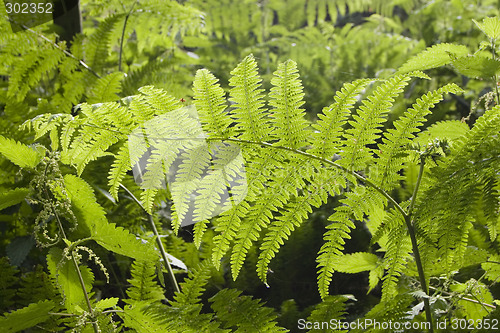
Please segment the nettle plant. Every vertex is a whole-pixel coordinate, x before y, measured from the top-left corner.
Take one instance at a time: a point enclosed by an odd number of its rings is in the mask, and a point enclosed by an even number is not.
[[[381,286],[381,300],[364,317],[381,321],[416,322],[466,318],[468,327],[479,327],[480,319],[496,317],[496,304],[488,283],[495,283],[499,276],[498,229],[500,222],[500,106],[484,109],[470,129],[465,121],[444,121],[420,132],[432,108],[448,94],[458,94],[463,91],[453,83],[421,95],[386,131],[382,129],[388,113],[412,79],[430,79],[422,70],[449,64],[465,75],[496,79],[500,63],[496,56],[496,40],[500,35],[500,20],[491,17],[477,24],[491,41],[471,56],[463,45],[437,44],[408,61],[395,75],[385,80],[364,79],[345,84],[313,124],[304,118],[303,89],[295,61],[281,62],[272,79],[270,92],[265,95],[254,57],[248,56],[231,72],[229,98],[208,69],[198,70],[193,84],[194,104],[188,106],[162,89],[145,86],[135,95],[109,102],[78,105],[77,114],[43,114],[25,123],[25,127],[34,131],[37,139],[49,134],[50,147],[39,145],[28,146],[0,136],[0,152],[8,159],[33,175],[30,185],[2,192],[2,210],[28,198],[41,209],[33,229],[39,246],[47,248],[47,270],[54,287],[54,298],[35,302],[0,319],[1,329],[14,332],[33,326],[95,332],[132,329],[141,332],[287,331],[277,325],[271,310],[237,290],[222,290],[210,299],[212,312],[202,308],[201,295],[210,276],[210,267],[230,266],[233,279],[237,278],[252,246],[259,245],[256,272],[265,284],[273,259],[292,233],[305,222],[312,211],[325,205],[329,197],[337,196],[341,202],[332,212],[317,259],[318,291],[322,299],[307,319],[320,322],[346,318],[346,295],[328,295],[333,273],[369,272],[369,290]],[[211,259],[192,271],[180,290],[154,221],[156,210],[165,198],[172,201],[172,231],[177,232],[181,226],[194,222],[194,243],[199,247],[209,226],[215,229]],[[91,186],[80,176],[93,161],[110,159],[108,176],[110,196],[117,200],[122,189],[148,214],[158,247],[107,221],[104,209],[97,201]],[[88,261],[108,274],[105,266],[94,252],[95,242],[107,251],[134,258],[126,297],[101,299],[92,292],[95,281]],[[372,234],[373,252],[344,253],[344,245],[357,221],[363,221]],[[120,92],[120,80],[111,75],[98,80],[95,96],[107,96]],[[162,262],[167,270],[176,297],[165,304],[163,291],[154,276],[163,282]],[[458,272],[472,265],[481,265],[481,277],[456,278]],[[133,172],[142,189],[138,199],[124,184]],[[489,96],[499,99],[496,89]]]

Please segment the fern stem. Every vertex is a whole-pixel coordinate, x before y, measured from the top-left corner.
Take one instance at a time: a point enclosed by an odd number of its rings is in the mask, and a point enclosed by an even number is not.
[[[228,141],[242,143],[259,145],[265,147],[284,150],[288,151],[317,160],[341,170],[352,175],[359,180],[365,184],[371,187],[381,194],[390,201],[399,212],[406,218],[407,214],[403,208],[399,205],[400,204],[386,192],[375,184],[370,180],[355,172],[350,170],[347,168],[334,162],[319,156],[312,154],[296,149],[284,146],[277,146],[267,142],[262,142],[246,140],[234,138],[206,138],[207,141]]]
[[[120,42],[119,58],[118,65],[118,71],[122,71],[122,59],[123,49],[124,37],[127,24],[129,18],[137,2],[137,0],[133,3],[133,4],[131,8],[125,17],[122,32]]]
[[[167,270],[173,287],[175,292],[181,292],[179,287],[169,260],[166,252],[155,224],[153,218],[151,214],[147,213],[150,224],[154,234],[156,236],[156,240],[165,266]],[[138,205],[146,211],[141,203],[135,196],[131,191],[122,184],[120,185],[131,197]]]
[[[408,232],[411,240],[413,253],[414,255],[421,287],[427,297],[423,298],[425,312],[427,321],[430,323],[430,327],[429,332],[434,332],[433,328],[433,324],[434,326],[428,295],[429,297],[429,289],[427,288],[427,284],[425,274],[422,263],[414,226],[414,221],[412,218],[412,214],[413,210],[416,200],[417,193],[421,182],[425,164],[425,156],[422,156],[417,180],[408,210],[408,213],[404,217]]]

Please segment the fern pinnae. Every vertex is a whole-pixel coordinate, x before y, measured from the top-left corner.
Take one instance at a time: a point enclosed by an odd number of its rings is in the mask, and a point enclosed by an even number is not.
[[[379,158],[377,162],[376,174],[371,176],[377,185],[386,190],[390,190],[397,185],[399,181],[402,177],[398,174],[402,167],[404,156],[408,151],[411,140],[417,131],[419,126],[422,126],[425,120],[425,116],[429,114],[432,107],[443,99],[444,93],[452,93],[456,94],[462,91],[459,87],[454,84],[449,84],[434,91],[429,92],[419,98],[405,114],[394,122],[394,129],[388,129],[385,133],[381,143],[378,147],[379,151]]]
[[[336,208],[335,211],[329,218],[332,223],[325,228],[329,229],[324,233],[324,243],[320,249],[317,259],[318,275],[318,287],[321,298],[324,299],[328,294],[329,287],[335,268],[335,263],[338,257],[343,255],[345,239],[350,239],[350,230],[355,228],[355,224],[353,223],[352,219],[362,220],[365,214],[369,216],[375,207],[385,207],[387,203],[386,198],[373,188],[359,185],[352,191],[346,193],[346,197],[340,201],[344,204]]]
[[[218,83],[218,79],[206,69],[202,69],[197,71],[193,85],[194,97],[194,103],[198,111],[203,128],[208,132],[210,136],[214,136],[220,138],[225,138],[230,136],[231,130],[229,126],[230,124],[230,119],[225,116],[226,103],[223,90]]]
[[[268,140],[268,136],[271,131],[263,109],[264,105],[263,96],[261,86],[262,81],[258,74],[258,69],[257,64],[253,56],[249,55],[231,72],[232,76],[229,81],[229,85],[233,87],[230,92],[230,101],[235,103],[231,106],[235,108],[231,112],[236,121],[236,132],[241,133],[240,138],[245,140],[256,141],[264,141]]]
[[[109,171],[108,180],[108,184],[110,188],[110,193],[116,201],[118,198],[118,189],[126,174],[132,168],[131,163],[129,152],[129,148],[128,144],[123,144],[120,148],[111,167]]]
[[[214,245],[212,255],[212,261],[217,270],[220,268],[220,264],[223,257],[229,249],[230,243],[236,236],[241,224],[241,217],[246,215],[250,207],[247,201],[243,201],[231,209],[221,214],[222,215],[215,220],[215,227],[216,235],[213,240]]]
[[[335,102],[329,106],[324,108],[322,113],[318,114],[319,120],[311,126],[316,130],[312,135],[312,147],[309,152],[320,157],[331,158],[334,153],[338,152],[340,141],[340,137],[342,133],[342,128],[347,121],[347,118],[351,108],[357,100],[357,97],[362,91],[371,81],[366,79],[362,79],[349,83],[345,83],[343,87],[337,92],[334,98]]]
[[[411,242],[405,225],[404,218],[399,211],[392,209],[386,216],[385,223],[390,225],[388,235],[387,250],[384,257],[385,262],[388,268],[386,274],[383,279],[382,290],[382,301],[387,300],[396,295],[395,289],[400,275],[402,274],[406,266],[406,261],[411,257],[412,249]]]
[[[306,182],[311,176],[313,168],[301,158],[290,155],[290,162],[284,165],[284,170],[277,170],[283,175],[278,175],[260,195],[260,199],[255,205],[251,207],[248,218],[242,225],[236,240],[231,257],[231,264],[233,279],[236,279],[252,243],[258,239],[261,230],[266,228],[272,219],[274,212],[281,208],[290,200],[291,196],[296,195],[298,190],[304,187]]]
[[[273,134],[274,138],[277,139],[277,145],[295,148],[299,148],[305,145],[309,132],[309,124],[304,118],[304,109],[299,108],[304,104],[303,97],[304,97],[303,88],[299,76],[297,65],[294,61],[289,60],[278,65],[278,69],[274,73],[271,83],[273,86],[269,94],[270,98],[269,104],[275,108],[271,112],[271,117],[275,130]]]
[[[295,228],[299,227],[312,211],[312,207],[317,207],[326,202],[329,195],[335,195],[339,188],[345,186],[344,178],[332,170],[324,169],[319,169],[311,181],[311,182],[297,198],[289,203],[269,228],[263,240],[260,253],[257,264],[257,272],[262,281],[266,284],[269,263],[279,250],[280,247],[288,238]]]
[[[367,99],[362,101],[362,105],[359,108],[357,114],[353,116],[354,120],[348,122],[353,127],[348,129],[344,132],[345,144],[343,148],[344,152],[343,158],[341,159],[340,163],[349,169],[354,171],[362,169],[367,166],[368,162],[373,158],[371,150],[366,146],[377,142],[375,141],[380,135],[380,129],[381,125],[385,120],[385,114],[390,110],[395,98],[402,93],[403,89],[408,83],[410,79],[410,75],[400,75],[389,79],[376,89]]]

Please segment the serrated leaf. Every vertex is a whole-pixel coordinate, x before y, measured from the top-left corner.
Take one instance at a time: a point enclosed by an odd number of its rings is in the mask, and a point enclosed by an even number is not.
[[[335,270],[344,273],[356,273],[373,270],[377,268],[377,264],[380,259],[375,255],[370,253],[362,252],[358,252],[356,253],[340,255],[337,259],[335,265]]]
[[[112,298],[108,298],[99,300],[95,306],[95,310],[104,310],[108,308],[112,308],[118,305],[119,298],[113,297]]]
[[[13,163],[17,165],[22,168],[33,168],[37,166],[40,161],[42,156],[39,151],[33,148],[23,144],[11,139],[6,138],[0,135],[0,154],[4,155],[8,159]]]
[[[471,56],[465,56],[457,58],[452,60],[452,64],[457,71],[461,74],[469,77],[476,78],[491,78],[497,73],[500,68],[500,61],[482,56],[476,55]]]
[[[143,243],[132,234],[121,227],[116,227],[116,225],[107,221],[104,209],[97,202],[92,188],[82,179],[73,175],[66,175],[64,178],[67,191],[73,206],[75,207],[75,212],[79,223],[83,224],[80,230],[84,232],[99,244],[108,250],[126,256],[141,260],[148,260],[156,255],[151,245]]]
[[[482,22],[480,23],[474,20],[473,20],[477,27],[486,35],[490,38],[493,39],[497,39],[500,35],[500,19],[497,17],[486,17],[488,18],[484,18]]]
[[[0,193],[0,210],[2,210],[6,208],[17,204],[23,201],[30,191],[28,188],[17,188],[3,192]]]
[[[35,303],[33,303],[23,308],[7,314],[4,316],[0,317],[0,331],[6,333],[18,332],[22,330],[27,329],[45,321],[50,317],[48,313],[50,311],[54,308],[55,305],[53,301],[49,300],[45,300]]]
[[[397,73],[400,74],[411,72],[417,70],[425,70],[442,66],[448,64],[452,61],[450,54],[458,57],[467,55],[469,51],[466,46],[446,43],[441,43],[428,48],[410,59],[400,67]]]
[[[77,312],[81,312],[81,309],[87,309],[86,300],[83,290],[79,281],[80,278],[72,261],[63,257],[62,250],[54,247],[51,248],[47,257],[47,264],[51,276],[54,280],[64,299],[64,304],[68,311],[72,313]],[[94,277],[93,273],[87,266],[79,265],[81,276],[84,282],[87,293],[89,293],[92,288]]]

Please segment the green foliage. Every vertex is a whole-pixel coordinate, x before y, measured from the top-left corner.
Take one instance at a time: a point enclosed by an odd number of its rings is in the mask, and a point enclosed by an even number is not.
[[[274,289],[278,281],[273,274],[281,248],[290,244],[291,235],[319,215],[323,243],[315,245],[319,304],[300,312],[311,321],[348,320],[360,318],[414,323],[435,318],[481,319],[494,314],[497,294],[483,279],[494,282],[498,279],[498,241],[500,217],[500,110],[497,86],[499,21],[495,16],[474,22],[489,40],[470,55],[474,43],[458,44],[447,38],[407,60],[408,56],[421,49],[438,26],[430,25],[421,32],[421,40],[402,37],[415,29],[410,11],[434,15],[447,5],[443,0],[425,4],[415,1],[340,2],[333,5],[325,1],[222,1],[211,7],[213,1],[111,1],[109,10],[102,1],[84,1],[81,8],[96,15],[95,23],[86,22],[84,33],[75,37],[70,47],[42,27],[14,33],[0,23],[0,74],[8,77],[0,87],[0,127],[6,131],[0,138],[1,167],[0,218],[9,222],[5,234],[6,253],[19,268],[14,268],[2,256],[0,286],[3,331],[18,331],[37,325],[43,330],[169,332],[281,332],[281,318],[259,300],[228,287],[241,275],[248,275],[248,265],[256,263],[256,278]],[[346,303],[351,295],[331,295],[341,274],[364,274],[375,304],[354,312]],[[456,74],[463,76],[468,99],[486,86],[484,109],[478,104],[459,117],[451,113],[463,101]],[[27,267],[41,255],[22,243],[33,230],[39,247],[50,247],[43,255],[47,266],[26,274]],[[175,278],[181,275],[167,264],[165,246],[187,263],[188,275],[178,290]],[[367,224],[372,246],[354,250],[349,240]],[[207,58],[216,60],[216,70],[204,68],[195,72],[192,93],[187,88],[197,61],[209,67]],[[353,12],[360,10],[371,14],[362,25],[344,24],[343,20],[360,21]],[[485,276],[462,278],[480,265]],[[438,81],[433,76],[445,65],[452,69]],[[167,291],[164,274],[168,274],[175,295]],[[144,210],[154,235],[144,229]],[[448,5],[467,14],[457,0]],[[209,14],[205,16],[188,4],[197,4]],[[193,234],[180,228],[194,223]],[[33,139],[39,142],[31,146],[20,143]],[[194,240],[189,245],[175,234]],[[163,270],[157,252],[163,256]],[[236,43],[244,35],[245,43]]]
[[[13,312],[6,315],[0,318],[0,328],[4,332],[18,332],[27,329],[45,321],[49,318],[49,313],[54,307],[54,301],[46,300],[35,303],[33,303],[26,307]]]

